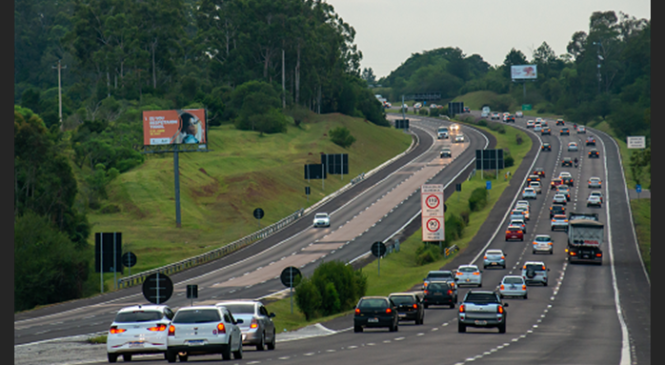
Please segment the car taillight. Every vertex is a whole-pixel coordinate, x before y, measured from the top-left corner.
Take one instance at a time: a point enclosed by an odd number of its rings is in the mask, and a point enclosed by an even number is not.
[[[117,334],[122,333],[126,331],[126,329],[119,328],[116,326],[114,326],[110,328],[110,334]]]
[[[174,336],[175,334],[175,326],[171,325],[170,324],[168,331],[168,336]]]
[[[453,291],[452,290],[448,290],[447,294],[448,292],[448,295],[452,295],[453,293]]]
[[[218,335],[219,334],[225,334],[226,332],[224,323],[219,323],[217,326]]]
[[[552,242],[548,242],[548,246],[549,244],[550,246],[554,244]]]
[[[484,259],[487,259],[487,256],[484,256]]]
[[[542,266],[542,270],[545,271],[546,270],[545,266]]]
[[[465,305],[463,304],[461,304],[459,308],[459,312],[462,313],[466,312],[465,311]]]
[[[522,290],[526,290],[526,285],[522,285]]]
[[[392,312],[391,308],[387,308],[386,310],[386,314],[388,314],[392,313]]]
[[[258,328],[258,321],[254,318],[250,324],[250,329],[254,329]]]
[[[428,290],[424,290],[424,294],[427,295],[428,294]]]
[[[506,234],[510,234],[512,232],[508,230],[507,229]]]
[[[165,324],[158,324],[158,325],[154,327],[150,327],[149,326],[148,331],[155,331],[160,332],[166,330],[166,328],[167,328]]]
[[[503,284],[500,285],[500,290],[504,290],[504,288],[505,288]]]
[[[416,309],[418,308],[418,305],[417,304],[413,304],[413,308]]]
[[[521,234],[524,233],[520,230],[516,232],[519,234]]]
[[[464,274],[462,272],[458,272],[457,271],[456,275],[460,276]]]
[[[577,255],[575,254],[577,253],[570,251],[572,252],[569,252],[571,256]]]
[[[480,273],[478,272],[474,272],[473,275],[480,275]]]
[[[602,253],[597,253],[596,256],[598,257],[602,257]]]
[[[501,256],[501,259],[505,259],[505,257],[503,256]]]
[[[355,314],[360,314],[360,309],[358,308],[355,309]]]
[[[499,305],[497,308],[497,313],[501,314],[505,313],[504,312],[503,306]]]

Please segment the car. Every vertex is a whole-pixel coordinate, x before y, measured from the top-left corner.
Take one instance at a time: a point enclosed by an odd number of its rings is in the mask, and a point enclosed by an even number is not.
[[[206,305],[196,305],[198,306],[181,307],[176,313],[168,330],[168,344],[166,356],[168,362],[175,362],[177,354],[181,362],[187,361],[189,356],[214,354],[221,354],[223,360],[231,360],[231,353],[235,359],[242,359],[243,354],[242,337],[238,324],[244,322],[240,319],[236,320],[228,309],[222,306]]]
[[[510,226],[515,226],[520,227],[525,234],[527,233],[525,220],[523,219],[511,219],[509,225]]]
[[[594,191],[590,193],[590,196],[598,196],[602,205],[603,202],[603,199],[602,192],[600,191]]]
[[[573,159],[570,157],[565,157],[562,159],[561,166],[564,167],[573,167]]]
[[[170,325],[174,314],[170,307],[165,305],[136,305],[122,308],[118,311],[109,329],[106,344],[108,361],[112,363],[116,362],[118,357],[122,356],[125,362],[131,361],[132,355],[145,354],[167,354],[167,329]]]
[[[530,202],[527,200],[518,200],[516,203],[515,207],[522,206],[522,205],[530,208]]]
[[[532,173],[533,175],[537,175],[543,178],[545,178],[545,170],[541,167],[536,167],[533,171]]]
[[[548,122],[546,120],[542,120],[541,123],[541,124],[543,128],[548,127]]]
[[[437,139],[448,139],[449,137],[449,131],[448,127],[442,126],[437,129]]]
[[[543,121],[544,120],[540,117],[537,117],[536,119],[536,123],[542,123]]]
[[[542,125],[539,123],[535,123],[533,129],[534,127],[534,132],[541,132],[542,135]]]
[[[458,332],[462,333],[466,332],[466,327],[475,327],[488,328],[497,327],[500,333],[505,333],[506,329],[507,313],[506,309],[509,303],[502,303],[499,294],[493,291],[489,291],[469,290],[465,296],[463,302],[460,304],[458,314]]]
[[[554,231],[558,229],[562,229],[567,232],[568,230],[568,220],[566,216],[562,214],[555,214],[551,219],[551,231]]]
[[[586,130],[585,126],[578,126],[577,129],[577,134],[586,134]]]
[[[504,121],[508,123],[513,122],[511,123],[515,123],[515,116],[511,115],[507,115],[509,116],[506,116]]]
[[[242,336],[242,342],[243,346],[255,346],[258,351],[269,350],[274,350],[276,345],[276,329],[273,320],[275,313],[269,313],[261,301],[251,300],[227,300],[216,303],[215,306],[224,307],[229,310],[236,320],[243,319],[239,326]]]
[[[429,271],[427,276],[423,280],[423,285],[422,289],[425,290],[428,286],[431,281],[443,281],[450,282],[456,295],[457,295],[457,289],[455,281],[456,281],[456,277],[452,271],[448,270],[435,270],[433,271]]]
[[[555,123],[555,125],[563,125],[561,126],[565,125],[565,123],[563,119],[557,119]]]
[[[596,141],[595,137],[591,136],[588,136],[586,140],[586,146],[596,146]]]
[[[533,181],[538,181],[538,183],[541,179],[539,175],[532,174],[527,177],[527,181],[525,182],[529,183]]]
[[[491,114],[491,120],[500,120],[501,118],[499,114],[495,112]]]
[[[565,215],[565,207],[561,205],[552,205],[550,208],[550,220],[554,215],[558,214],[562,214]]]
[[[569,186],[564,184],[557,187],[555,194],[563,194],[568,202],[571,200],[570,191]]]
[[[442,148],[442,149],[440,153],[440,157],[442,158],[446,157],[448,158],[452,157],[451,149],[446,147]]]
[[[506,264],[505,258],[506,256],[502,250],[498,249],[489,249],[485,252],[484,257],[483,268],[486,269],[489,267],[500,267],[505,270]]]
[[[464,285],[474,285],[478,287],[482,287],[482,270],[479,270],[476,265],[471,265],[467,264],[465,265],[460,265],[456,271],[456,278],[457,286]]]
[[[520,118],[523,117],[523,112],[521,111],[516,111],[515,114],[515,116]]]
[[[422,325],[424,322],[424,310],[422,293],[406,292],[401,293],[392,293],[387,297],[397,306],[398,317],[400,321],[414,321],[416,325]]]
[[[313,221],[313,226],[316,227],[330,227],[330,218],[328,214],[329,213],[319,212],[321,213],[316,213],[314,218]]]
[[[460,128],[459,124],[454,123],[450,125],[450,130],[451,128],[452,133],[458,133]]]
[[[556,193],[553,198],[553,204],[559,204],[566,205],[567,203],[567,199],[565,195],[561,193]]]
[[[599,158],[599,154],[598,150],[594,149],[593,149],[588,152],[589,159],[590,158]]]
[[[548,127],[543,127],[541,131],[541,135],[551,135],[551,129]]]
[[[563,182],[563,184],[571,187],[574,186],[574,180],[573,178],[569,176],[566,176],[561,178]]]
[[[431,281],[427,288],[423,291],[424,295],[423,300],[423,304],[426,309],[431,305],[447,305],[451,308],[455,308],[458,300],[456,286],[454,282],[442,281]]]
[[[561,171],[558,176],[559,178],[563,179],[565,177],[572,177],[572,174],[570,172],[566,171]]]
[[[524,299],[528,299],[528,291],[525,279],[518,275],[507,275],[503,277],[499,287],[499,294],[500,298],[511,297],[520,297]]]
[[[598,177],[591,177],[588,181],[588,188],[601,188],[602,186],[602,180]]]
[[[535,236],[532,245],[532,253],[535,254],[538,252],[548,252],[549,254],[553,254],[553,242],[550,236],[545,234],[540,234]]]
[[[465,112],[463,113],[470,113],[470,108],[468,107],[464,107],[463,111]]]
[[[529,187],[533,188],[536,192],[537,194],[541,194],[542,192],[542,188],[540,182],[536,181],[532,181],[530,182],[529,183]]]
[[[525,220],[525,213],[522,211],[513,209],[510,214],[509,219],[512,220]]]
[[[505,237],[505,241],[513,240],[517,240],[523,241],[523,236],[524,232],[521,227],[513,226],[509,226],[506,230]]]
[[[408,110],[409,106],[407,104],[403,104],[402,107],[402,109]]]
[[[415,103],[413,106],[414,109],[417,109],[422,107],[422,104],[418,102],[419,103]]]
[[[528,187],[524,189],[522,195],[522,199],[537,199],[537,192],[532,188],[530,187]]]
[[[530,218],[530,210],[529,206],[521,205],[516,205],[514,209],[512,210],[517,210],[523,212],[524,216],[524,218],[527,222]]]
[[[388,297],[380,296],[366,296],[361,297],[354,309],[354,333],[363,332],[363,328],[377,328],[388,327],[390,332],[398,332],[399,315],[396,304]]]
[[[463,134],[457,134],[455,137],[455,143],[463,143],[465,140],[465,138]]]
[[[569,142],[568,145],[568,151],[578,151],[578,146],[576,142]]]
[[[533,120],[528,120],[526,123],[526,128],[534,128],[535,126],[535,121]]]
[[[548,284],[548,274],[547,274],[550,270],[546,266],[544,262],[540,261],[526,261],[522,268],[522,276],[526,283],[526,285],[537,283],[542,284],[547,287]]]
[[[550,143],[546,142],[545,141],[541,147],[541,150],[544,151],[550,151],[552,150],[551,145]]]
[[[602,206],[602,202],[600,197],[595,195],[589,195],[587,199],[586,207],[595,206],[600,207]]]
[[[563,184],[563,180],[560,178],[553,178],[551,182],[550,187],[551,191],[552,189],[556,189],[558,186]]]

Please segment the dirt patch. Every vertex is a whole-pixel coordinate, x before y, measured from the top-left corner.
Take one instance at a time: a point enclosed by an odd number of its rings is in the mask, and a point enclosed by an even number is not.
[[[209,176],[205,169],[201,167],[200,169],[199,167],[199,171],[206,175],[207,176]]]

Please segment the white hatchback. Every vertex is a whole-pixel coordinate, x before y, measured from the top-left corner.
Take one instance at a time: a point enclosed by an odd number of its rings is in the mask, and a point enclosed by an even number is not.
[[[542,188],[540,182],[536,181],[532,181],[529,183],[529,187],[534,189],[535,190],[537,194],[541,194],[542,190]]]
[[[537,194],[534,188],[528,187],[526,188],[525,188],[522,194],[522,199],[535,199],[537,198]]]
[[[173,311],[167,305],[137,305],[123,308],[119,310],[109,330],[106,343],[108,362],[115,363],[121,354],[125,362],[131,361],[132,355],[141,354],[167,353],[167,330],[174,315]]]
[[[330,219],[328,213],[316,213],[314,218],[313,221],[313,226],[316,227],[330,227]]]
[[[518,275],[507,275],[503,277],[503,278],[499,288],[499,293],[501,298],[508,297],[521,297],[524,299],[528,299],[528,290],[524,278]]]
[[[457,286],[464,285],[474,285],[478,287],[482,287],[482,271],[478,269],[477,265],[460,265],[457,270],[456,274],[456,278]]]

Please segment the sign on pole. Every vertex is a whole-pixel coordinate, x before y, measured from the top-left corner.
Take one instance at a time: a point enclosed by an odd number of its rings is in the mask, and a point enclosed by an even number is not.
[[[292,266],[287,267],[281,272],[280,277],[281,282],[287,287],[290,288],[291,314],[293,314],[293,288],[299,281],[302,275],[299,269]]]
[[[145,298],[150,302],[154,304],[160,304],[164,303],[170,298],[173,293],[173,284],[170,278],[166,275],[157,273],[148,276],[143,283],[142,288],[142,292]]]
[[[444,188],[443,184],[426,184],[421,186],[421,207],[422,211],[421,215],[422,219],[422,242],[436,242],[445,240],[444,223]]]
[[[537,79],[537,65],[512,65],[511,68],[511,78],[514,80],[532,80]]]
[[[642,149],[646,147],[645,138],[645,136],[628,136],[627,139],[627,148],[632,149]]]
[[[143,111],[143,122],[144,146],[166,145],[177,144],[194,144],[207,145],[207,127],[206,122],[205,109],[187,109],[185,110],[165,110]]]
[[[371,251],[374,256],[378,258],[378,276],[380,276],[380,263],[381,257],[385,255],[386,251],[386,247],[384,243],[379,241],[373,243],[371,247]]]

